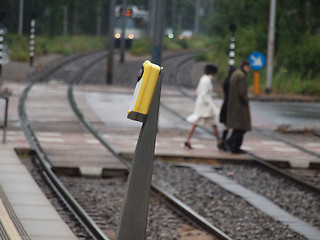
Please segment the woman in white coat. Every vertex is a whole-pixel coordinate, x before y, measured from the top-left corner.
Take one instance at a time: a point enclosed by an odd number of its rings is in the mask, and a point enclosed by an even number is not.
[[[198,125],[207,126],[212,126],[214,135],[215,135],[217,140],[217,144],[220,144],[221,142],[218,130],[219,118],[219,111],[218,107],[214,104],[212,96],[213,88],[212,81],[218,70],[216,66],[210,64],[205,66],[204,71],[204,75],[201,77],[196,90],[197,97],[193,114],[188,117],[187,120],[188,122],[193,123],[189,130],[187,138],[184,144],[187,149],[192,149],[190,141],[195,129]]]

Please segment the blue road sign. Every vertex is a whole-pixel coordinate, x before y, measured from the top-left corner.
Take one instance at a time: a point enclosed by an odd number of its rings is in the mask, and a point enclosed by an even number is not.
[[[266,60],[263,54],[259,52],[254,52],[249,55],[248,60],[250,63],[250,65],[251,69],[255,70],[259,70],[263,68],[265,65]]]

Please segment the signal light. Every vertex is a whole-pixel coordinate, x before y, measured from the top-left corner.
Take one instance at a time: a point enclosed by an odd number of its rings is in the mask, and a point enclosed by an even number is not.
[[[119,15],[122,16],[131,17],[133,12],[132,8],[127,8],[126,11],[123,11],[122,7],[120,7],[119,10]]]
[[[128,17],[132,16],[132,8],[127,8],[126,13],[127,18]]]

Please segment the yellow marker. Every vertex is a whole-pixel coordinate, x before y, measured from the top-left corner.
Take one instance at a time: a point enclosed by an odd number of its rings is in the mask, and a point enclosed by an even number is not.
[[[138,121],[143,122],[145,121],[148,113],[149,108],[155,88],[158,78],[160,74],[161,70],[160,66],[153,64],[148,60],[143,63],[142,68],[139,73],[138,79],[130,106],[128,112],[128,118],[134,120]]]

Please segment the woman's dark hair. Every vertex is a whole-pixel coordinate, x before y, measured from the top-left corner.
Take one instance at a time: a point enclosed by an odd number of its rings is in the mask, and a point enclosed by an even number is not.
[[[247,60],[243,60],[240,66],[240,67],[242,70],[244,66],[250,66],[250,62]]]
[[[212,74],[212,73],[216,74],[218,71],[218,69],[215,65],[209,64],[205,66],[204,70],[205,74]]]

